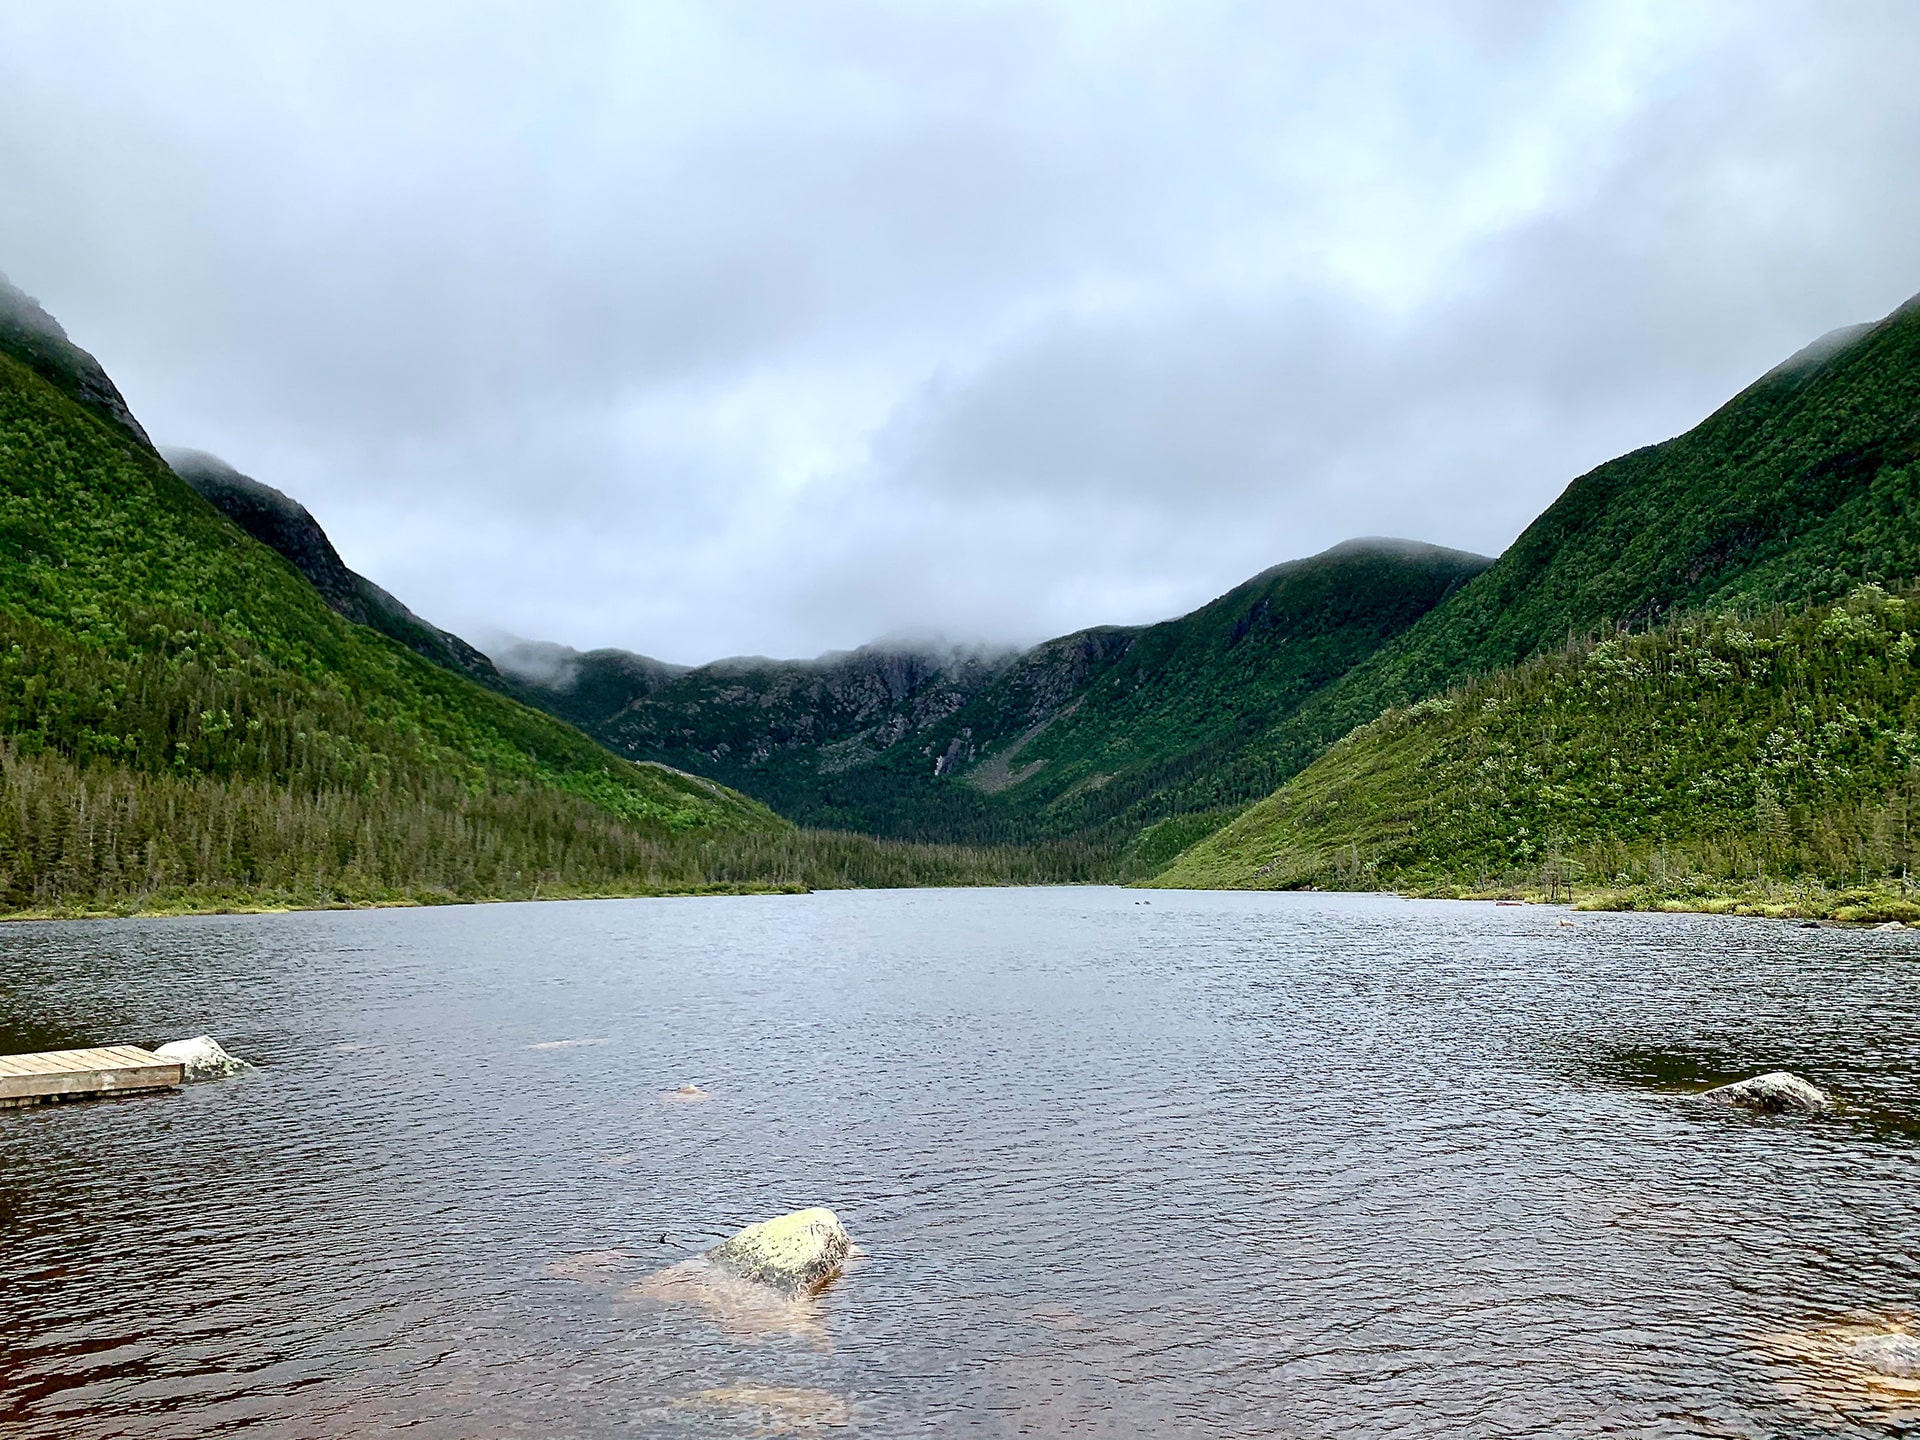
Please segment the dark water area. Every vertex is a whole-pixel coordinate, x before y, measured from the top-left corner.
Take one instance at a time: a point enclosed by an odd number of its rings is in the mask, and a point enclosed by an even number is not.
[[[0,1112],[0,1437],[409,1436],[1779,1436],[1920,1434],[1920,1382],[1876,1377],[1854,1359],[1859,1338],[1912,1326],[1920,1295],[1920,934],[1831,931],[1709,917],[1606,915],[1319,895],[1169,894],[1067,889],[712,898],[0,927],[0,1052],[213,1034],[259,1069],[168,1095]],[[746,1223],[812,1204],[834,1207],[865,1253],[831,1289],[778,1322],[672,1298],[648,1280]],[[1712,1082],[1786,1067],[1829,1087],[1846,1107],[1830,1118],[1750,1117],[1695,1098]],[[663,1098],[693,1080],[710,1100]]]

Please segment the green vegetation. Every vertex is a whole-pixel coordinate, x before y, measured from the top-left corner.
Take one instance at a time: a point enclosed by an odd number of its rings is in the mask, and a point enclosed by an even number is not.
[[[565,725],[450,672],[335,614],[287,562],[225,521],[131,433],[0,350],[0,911],[40,913],[801,886],[1083,878],[1088,863],[1080,853],[978,854],[798,831],[764,807],[705,779],[618,759]]]
[[[1865,585],[1837,606],[1743,618],[1724,612],[1673,624],[1646,634],[1585,641],[1388,713],[1351,733],[1287,786],[1184,854],[1156,883],[1187,887],[1394,889],[1415,894],[1518,894],[1604,906],[1639,905],[1920,920],[1920,889],[1910,883],[1920,832],[1920,591],[1897,597]]]
[[[1272,569],[1187,616],[1148,627],[1091,629],[1014,656],[923,656],[866,650],[813,665],[734,661],[683,672],[615,653],[578,657],[567,680],[527,686],[529,697],[572,719],[619,751],[713,776],[804,822],[917,840],[1019,845],[1072,838],[1106,857],[1109,873],[1135,874],[1177,834],[1191,840],[1284,778],[1258,750],[1271,726],[1484,569],[1489,561],[1436,547],[1361,541]],[[1142,833],[1166,819],[1204,817],[1149,842]]]
[[[1685,435],[1613,460],[1576,480],[1485,573],[1282,720],[1259,741],[1258,752],[1283,778],[1301,770],[1331,742],[1385,710],[1565,644],[1571,637],[1601,629],[1639,629],[1710,609],[1749,610],[1832,602],[1863,581],[1902,587],[1920,575],[1920,465],[1920,303],[1910,302],[1876,325],[1837,332],[1790,358]]]
[[[989,851],[885,843],[861,836],[778,827],[719,834],[677,835],[627,823],[555,789],[469,789],[450,783],[299,792],[271,781],[196,773],[156,774],[104,763],[81,766],[57,754],[24,755],[0,741],[0,910],[16,915],[169,913],[189,911],[890,886],[1053,883],[1093,878],[1090,857],[1062,849]]]
[[[420,619],[388,592],[348,568],[311,514],[292,498],[241,473],[206,452],[171,449],[163,453],[171,468],[195,491],[247,534],[278,552],[294,566],[336,613],[385,635],[432,662],[496,689],[509,688],[490,662],[466,642]]]
[[[201,456],[181,461],[246,534],[160,461],[103,371],[24,297],[0,285],[0,912],[59,913],[925,883],[1032,883],[1150,877],[1181,885],[1352,887],[1914,919],[1910,813],[1920,786],[1920,696],[1911,659],[1920,623],[1920,308],[1809,347],[1685,435],[1614,460],[1576,481],[1497,562],[1403,542],[1358,542],[1268,571],[1191,614],[1156,626],[1094,628],[1015,654],[865,650],[816,662],[733,661],[687,670],[628,655],[528,647],[512,679],[350,571],[299,505]]]

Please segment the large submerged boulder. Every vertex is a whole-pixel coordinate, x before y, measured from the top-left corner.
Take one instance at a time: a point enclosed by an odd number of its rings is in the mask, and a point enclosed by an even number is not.
[[[154,1053],[161,1058],[181,1065],[185,1082],[195,1082],[222,1078],[236,1074],[250,1067],[248,1063],[232,1055],[210,1036],[203,1036],[167,1043],[157,1048]]]
[[[1772,1114],[1795,1112],[1817,1114],[1832,1111],[1833,1103],[1828,1094],[1807,1080],[1787,1072],[1772,1072],[1709,1090],[1702,1097],[1715,1103]]]
[[[1847,1352],[1850,1358],[1878,1373],[1901,1378],[1920,1378],[1920,1337],[1902,1333],[1885,1333],[1863,1337],[1853,1342]]]
[[[852,1245],[849,1235],[830,1209],[815,1207],[746,1227],[705,1254],[711,1263],[728,1274],[769,1287],[792,1299],[811,1294],[839,1273]]]

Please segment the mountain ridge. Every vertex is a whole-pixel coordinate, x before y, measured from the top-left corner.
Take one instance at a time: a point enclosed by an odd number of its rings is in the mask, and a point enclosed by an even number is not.
[[[981,647],[903,648],[885,642],[798,662],[739,657],[683,668],[612,650],[579,656],[531,646],[532,665],[497,650],[496,659],[529,700],[562,714],[619,752],[713,775],[801,821],[919,840],[1008,842],[1100,833],[1116,845],[1167,814],[1156,813],[1159,780],[1196,767],[1206,746],[1228,756],[1274,712],[1291,706],[1492,561],[1427,543],[1374,537],[1350,540],[1317,555],[1279,563],[1182,616],[1148,625],[1094,626],[1014,652]],[[1271,789],[1256,778],[1225,781],[1196,800],[1173,802],[1171,814],[1230,807]],[[1131,653],[1136,661],[1131,696],[1104,682]],[[1097,751],[1111,766],[1103,772],[1080,762]],[[1084,798],[1059,803],[1076,782]]]
[[[1709,826],[1668,809],[1667,792],[1728,768],[1723,755],[1707,766],[1705,742],[1689,740],[1659,774],[1624,775],[1599,788],[1581,767],[1590,755],[1625,754],[1607,716],[1559,710],[1605,679],[1580,670],[1578,655],[1630,641],[1659,676],[1680,665],[1731,681],[1747,672],[1730,639],[1765,624],[1783,648],[1766,684],[1812,689],[1808,703],[1787,706],[1777,729],[1748,737],[1747,819],[1767,809],[1751,785],[1773,740],[1821,755],[1827,725],[1853,726],[1881,736],[1866,761],[1820,761],[1823,766],[1865,764],[1881,796],[1827,786],[1800,790],[1796,870],[1821,886],[1835,881],[1835,845],[1815,836],[1861,835],[1859,815],[1904,814],[1899,766],[1886,759],[1886,736],[1902,729],[1913,678],[1905,668],[1905,616],[1920,569],[1920,299],[1869,325],[1831,332],[1758,379],[1685,434],[1615,459],[1576,479],[1488,571],[1298,710],[1270,741],[1296,763],[1288,782],[1219,831],[1196,842],[1164,874],[1169,883],[1258,884],[1364,882],[1368,873],[1459,886],[1459,880],[1394,827],[1451,834],[1463,805],[1483,828],[1454,847],[1488,865],[1501,844],[1521,845],[1470,774],[1441,764],[1435,744],[1505,767],[1517,742],[1478,720],[1474,705],[1517,704],[1553,742],[1510,785],[1509,808],[1537,790],[1540,774],[1564,774],[1587,814],[1569,814],[1557,828],[1593,850],[1595,814],[1621,836],[1643,835],[1641,812],[1655,811],[1712,885],[1733,885],[1713,855],[1757,853],[1722,806]],[[1859,683],[1823,653],[1834,635],[1861,629],[1869,612],[1886,630],[1871,655],[1894,678],[1834,709]],[[1661,712],[1645,689],[1623,693],[1657,731]],[[1674,705],[1703,706],[1700,690],[1667,679]],[[1561,677],[1552,696],[1528,688],[1535,672]],[[1753,717],[1738,706],[1718,723],[1740,733]],[[1544,844],[1536,801],[1530,843]],[[1328,858],[1344,844],[1350,865]]]
[[[501,691],[509,688],[490,660],[466,641],[421,619],[389,592],[346,566],[330,539],[305,506],[284,493],[245,474],[206,451],[166,446],[160,452],[174,473],[245,532],[285,557],[337,612],[350,621],[377,630],[437,664]]]
[[[132,413],[120,391],[96,359],[72,341],[58,321],[35,300],[0,274],[0,353],[6,353],[92,413],[103,418],[148,450],[155,448],[145,430]]]
[[[1920,575],[1920,524],[1913,523],[1909,466],[1920,450],[1920,303],[1920,296],[1866,326],[1837,330],[1775,366],[1682,435],[1626,453],[1579,476],[1529,525],[1488,571],[1285,718],[1262,743],[1282,778],[1299,772],[1339,737],[1387,710],[1539,654],[1598,627],[1638,630],[1708,605],[1824,604],[1838,599],[1863,580],[1900,586]]]
[[[1000,883],[1085,878],[1083,859],[1063,849],[1041,855],[884,845],[865,837],[807,832],[711,779],[615,756],[569,725],[428,659],[334,610],[307,576],[209,504],[75,377],[99,368],[75,346],[54,354],[66,371],[50,379],[44,333],[0,332],[0,913],[84,914],[794,888],[851,884]]]

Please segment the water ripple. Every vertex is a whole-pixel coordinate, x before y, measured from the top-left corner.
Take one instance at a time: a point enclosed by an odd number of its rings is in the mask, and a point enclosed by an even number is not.
[[[0,1051],[213,1033],[260,1069],[170,1096],[0,1114],[0,1436],[28,1437],[621,1435],[1768,1436],[1920,1434],[1920,1399],[1868,1363],[1901,1350],[1920,1305],[1920,937],[1689,917],[1586,916],[1372,897],[1179,895],[1061,890],[819,895],[14,926],[0,932]],[[746,1315],[683,1263],[740,1224],[812,1203],[835,1207],[865,1251],[848,1276],[801,1310]],[[1806,1072],[1844,1101],[1833,1117],[1759,1120],[1693,1099],[1707,1084],[1776,1067]]]

